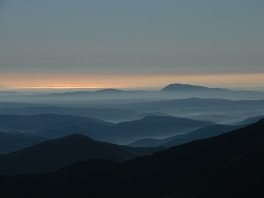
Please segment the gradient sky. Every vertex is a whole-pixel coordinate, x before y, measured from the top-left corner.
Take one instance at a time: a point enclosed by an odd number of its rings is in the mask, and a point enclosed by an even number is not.
[[[0,88],[42,87],[140,87],[141,82],[143,87],[155,87],[174,82],[194,83],[214,86],[247,87],[261,87],[264,83],[264,0],[139,0],[29,0],[0,0]]]

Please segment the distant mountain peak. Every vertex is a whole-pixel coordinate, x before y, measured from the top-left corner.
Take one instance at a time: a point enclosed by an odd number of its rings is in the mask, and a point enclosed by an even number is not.
[[[104,88],[106,89],[101,89],[93,92],[101,93],[104,92],[108,93],[112,93],[115,92],[113,93],[119,92],[117,93],[125,92],[127,91],[119,89],[111,88]]]
[[[160,90],[163,91],[200,91],[217,90],[227,90],[229,89],[215,88],[211,88],[203,86],[187,84],[175,83],[174,84],[170,84],[166,86],[162,89]]]
[[[105,88],[103,89],[95,90],[91,90],[77,91],[69,92],[55,93],[47,94],[47,96],[80,96],[92,95],[96,94],[94,95],[100,94],[98,95],[105,94],[123,94],[125,93],[130,94],[128,93],[132,94],[146,92],[148,91],[140,90],[127,90],[112,88]]]

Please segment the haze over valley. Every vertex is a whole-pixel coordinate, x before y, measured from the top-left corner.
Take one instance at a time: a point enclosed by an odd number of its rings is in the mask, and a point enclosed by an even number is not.
[[[264,38],[264,1],[258,0],[163,0],[110,0],[47,0],[43,1],[29,0],[0,0],[0,193],[1,198],[103,198],[107,197],[124,198],[264,198],[264,172]]]

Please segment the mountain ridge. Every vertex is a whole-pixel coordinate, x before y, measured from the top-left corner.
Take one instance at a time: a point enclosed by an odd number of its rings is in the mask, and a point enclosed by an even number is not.
[[[138,156],[149,154],[160,149],[158,148],[145,149],[143,148],[131,148],[126,146],[122,146],[109,143],[96,141],[84,135],[80,134],[73,134],[68,136],[46,141],[41,143],[36,144],[19,151],[3,155],[0,155],[0,174],[5,174],[9,175],[27,173],[40,173],[52,171],[68,166],[75,162],[80,161],[84,161],[92,159],[99,159],[119,161],[124,161],[131,158]]]
[[[170,84],[161,89],[161,91],[208,91],[212,90],[219,91],[232,91],[232,90],[224,88],[213,88],[197,85],[188,84],[176,83],[172,83],[174,84]]]
[[[28,134],[21,133],[17,132],[7,133],[0,132],[0,150],[2,154],[13,152],[30,146],[41,142],[47,141],[47,139],[45,138],[32,135]]]
[[[191,130],[204,126],[211,125],[213,122],[199,121],[191,119],[168,116],[147,116],[141,119],[126,122],[116,123],[111,123],[85,117],[50,114],[42,114],[40,115],[0,115],[0,128],[3,132],[7,132],[17,130],[21,132],[34,134],[49,139],[65,136],[75,133],[81,133],[97,140],[115,143],[124,144],[129,141],[142,137],[165,137]]]
[[[236,130],[232,132],[207,139],[196,141],[178,146],[143,157],[136,158],[119,163],[101,160],[95,160],[77,163],[52,173],[39,175],[23,175],[12,177],[0,177],[0,188],[3,194],[9,197],[20,195],[26,195],[26,197],[83,197],[87,196],[98,197],[112,196],[117,197],[149,197],[159,198],[164,197],[198,197],[199,193],[204,193],[203,182],[208,178],[210,184],[215,174],[220,171],[222,176],[222,170],[226,170],[225,165],[252,151],[250,148],[256,148],[257,153],[263,153],[264,136],[264,118],[256,123]],[[239,197],[248,197],[242,195],[245,194],[263,191],[261,183],[256,183],[259,185],[249,186],[249,189],[243,188],[239,188]],[[264,175],[263,166],[256,166],[254,172],[253,178],[260,172]],[[237,194],[232,194],[228,195],[228,188],[221,188],[227,197],[233,197]],[[232,182],[244,181],[243,176],[247,178],[245,174],[234,180]],[[229,171],[225,180],[227,183],[230,176],[236,176]],[[239,169],[251,173],[243,164]]]
[[[211,125],[199,128],[199,129],[185,133],[163,139],[153,139],[149,138],[143,139],[138,140],[127,145],[130,146],[144,147],[153,146],[161,146],[167,148],[175,146],[193,141],[201,139],[205,139],[208,138],[228,132],[232,132],[234,130],[243,127],[241,126],[237,126],[227,125],[218,124],[214,125]]]

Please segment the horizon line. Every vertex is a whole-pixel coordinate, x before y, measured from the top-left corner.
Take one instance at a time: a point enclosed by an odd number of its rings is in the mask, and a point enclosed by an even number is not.
[[[179,83],[211,87],[236,88],[253,88],[264,89],[264,73],[256,73],[252,74],[248,73],[249,74],[211,74],[213,75],[201,74],[194,75],[170,74],[166,75],[162,74],[152,75],[96,75],[91,74],[85,75],[86,74],[78,75],[54,75],[38,74],[34,75],[12,74],[13,75],[0,74],[0,89],[75,89],[104,89],[108,88],[123,89],[155,89],[163,87],[169,84]]]
[[[76,91],[89,90],[93,91],[102,90],[112,89],[117,90],[122,90],[141,91],[160,90],[165,87],[169,85],[176,84],[187,85],[196,86],[200,86],[210,88],[220,88],[234,90],[249,90],[260,91],[264,91],[264,86],[252,86],[248,87],[242,86],[210,86],[201,84],[183,83],[178,82],[174,83],[169,83],[165,85],[161,86],[143,87],[106,87],[78,86],[38,86],[26,87],[6,88],[1,88],[0,86],[0,91],[33,91],[61,90],[59,91],[66,90],[74,90]]]

